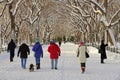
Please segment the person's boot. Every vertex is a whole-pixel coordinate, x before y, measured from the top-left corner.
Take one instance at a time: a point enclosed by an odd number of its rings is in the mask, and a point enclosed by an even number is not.
[[[36,69],[40,69],[40,64],[35,65],[37,66]]]
[[[10,62],[13,62],[13,58],[11,56],[10,58]]]
[[[40,69],[40,62],[38,65],[38,69]]]
[[[80,68],[82,69],[82,73],[86,72],[85,71],[85,67]]]
[[[102,58],[101,61],[102,65],[104,62],[104,60]]]
[[[57,70],[57,67],[55,67],[55,70]]]
[[[36,64],[36,69],[38,69],[38,64]]]

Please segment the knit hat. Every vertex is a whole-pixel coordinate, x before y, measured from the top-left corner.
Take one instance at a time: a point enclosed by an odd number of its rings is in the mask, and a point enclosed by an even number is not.
[[[50,43],[55,43],[55,40],[51,40]]]
[[[39,42],[40,41],[39,38],[36,38],[36,42]]]
[[[80,41],[80,46],[84,46],[86,44],[82,41]]]

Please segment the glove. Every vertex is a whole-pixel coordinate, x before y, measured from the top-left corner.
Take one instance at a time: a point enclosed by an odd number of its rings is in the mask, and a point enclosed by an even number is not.
[[[79,57],[79,54],[77,54],[77,57]]]
[[[59,56],[62,56],[60,54],[59,52]]]
[[[108,46],[108,44],[105,45]]]
[[[41,54],[41,58],[43,58],[43,54]]]

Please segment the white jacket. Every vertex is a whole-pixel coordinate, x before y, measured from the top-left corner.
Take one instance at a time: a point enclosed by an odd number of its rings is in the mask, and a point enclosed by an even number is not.
[[[85,56],[86,47],[84,46],[79,46],[77,50],[77,54],[79,51],[79,55],[78,59],[80,63],[86,63],[86,54]]]

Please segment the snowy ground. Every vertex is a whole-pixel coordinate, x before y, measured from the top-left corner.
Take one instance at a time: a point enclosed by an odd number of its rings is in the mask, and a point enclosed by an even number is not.
[[[0,54],[0,80],[120,80],[120,54],[110,53],[112,52],[107,52],[108,58],[108,59],[104,61],[106,62],[105,64],[101,64],[100,61],[100,56],[97,49],[92,47],[88,47],[90,56],[91,57],[87,59],[86,72],[83,74],[81,74],[80,65],[76,57],[76,50],[78,45],[77,45],[70,43],[65,43],[67,44],[62,44],[61,49],[62,52],[60,57],[59,60],[58,66],[58,70],[51,70],[51,66],[48,51],[47,53],[47,49],[48,45],[43,45],[44,51],[44,56],[42,60],[41,58],[41,68],[40,70],[36,70],[33,72],[29,72],[28,68],[30,63],[34,63],[35,65],[34,56],[33,58],[33,53],[31,50],[31,54],[29,57],[27,61],[27,69],[22,69],[20,65],[20,58],[16,57],[16,55],[15,54],[14,62],[10,63],[9,60],[9,53],[5,52],[3,53],[5,54]],[[17,50],[16,51],[17,53]]]

